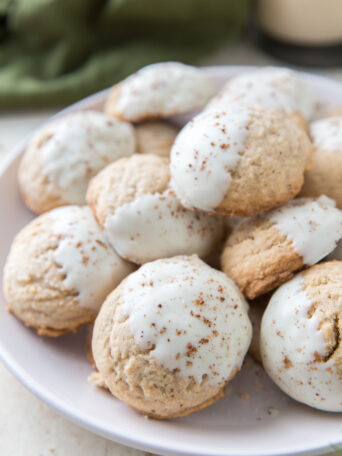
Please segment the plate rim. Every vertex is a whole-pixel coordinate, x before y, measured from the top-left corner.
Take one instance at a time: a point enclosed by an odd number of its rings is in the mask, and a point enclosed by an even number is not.
[[[159,454],[197,456],[209,456],[206,452],[194,452],[188,449],[160,445],[152,443],[147,440],[136,439],[127,433],[106,430],[101,424],[94,420],[90,423],[87,417],[83,418],[73,407],[57,397],[33,378],[31,374],[22,369],[19,363],[9,354],[0,337],[0,359],[9,371],[19,380],[22,385],[38,398],[67,419],[95,434],[123,445],[143,451],[155,452]],[[88,96],[62,109],[37,126],[7,153],[0,166],[0,179],[22,153],[23,149],[36,130],[52,120],[63,116],[69,112],[81,109],[91,109],[91,105],[103,102],[110,89],[106,88]],[[336,441],[321,445],[290,453],[286,450],[273,453],[266,452],[249,454],[251,456],[288,456],[292,455],[303,456],[326,454],[336,451],[333,446],[342,445],[342,432],[341,437]],[[232,74],[258,68],[258,66],[246,65],[216,65],[199,67],[208,72],[219,72],[226,76],[228,70]],[[342,83],[331,78],[302,71],[297,71],[311,79],[342,91]],[[237,452],[211,452],[210,456],[240,456],[246,453]],[[266,65],[260,65],[261,69]]]

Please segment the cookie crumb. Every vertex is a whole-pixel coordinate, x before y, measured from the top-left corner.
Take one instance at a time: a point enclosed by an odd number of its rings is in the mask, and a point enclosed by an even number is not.
[[[240,394],[240,398],[243,400],[250,400],[251,397],[249,393],[245,392]]]
[[[255,380],[254,385],[254,386],[257,390],[261,390],[264,389],[264,384],[257,380]]]

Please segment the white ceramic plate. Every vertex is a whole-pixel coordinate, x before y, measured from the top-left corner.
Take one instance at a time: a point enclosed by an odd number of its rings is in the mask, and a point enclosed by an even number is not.
[[[145,419],[108,394],[95,388],[86,381],[92,370],[85,356],[85,331],[55,339],[41,338],[5,311],[6,305],[2,294],[0,294],[0,357],[16,377],[32,392],[59,412],[83,427],[112,440],[140,449],[164,455],[243,456],[305,454],[316,455],[331,451],[342,442],[342,423],[341,414],[325,413],[311,409],[288,398],[268,379],[259,366],[249,359],[242,371],[232,382],[232,390],[225,398],[206,410],[182,419],[161,422]],[[13,152],[0,172],[0,272],[3,267],[13,237],[33,216],[23,205],[18,192],[16,177],[20,155],[25,145],[25,140]],[[317,89],[321,100],[342,103],[342,85],[327,79],[308,75]],[[62,111],[59,116],[71,111],[90,108],[100,109],[108,91],[102,91]],[[210,67],[205,70],[215,78],[219,86],[231,76],[246,69],[242,67]]]

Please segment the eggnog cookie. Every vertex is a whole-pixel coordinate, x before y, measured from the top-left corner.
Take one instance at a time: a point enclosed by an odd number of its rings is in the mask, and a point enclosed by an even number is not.
[[[234,283],[221,272],[210,268],[196,256],[180,256],[147,263],[121,283],[106,299],[95,322],[92,345],[96,365],[105,383],[113,395],[141,413],[154,418],[172,418],[184,416],[203,409],[224,395],[223,388],[240,368],[251,340],[251,326],[247,313],[247,304]]]
[[[211,100],[206,109],[225,109],[234,103],[250,105],[258,105],[267,108],[287,113],[303,128],[307,129],[307,120],[311,119],[315,108],[315,95],[311,84],[303,77],[298,73],[286,68],[268,67],[264,68],[242,73],[227,82],[223,89]]]
[[[261,295],[292,278],[294,272],[316,263],[334,250],[337,243],[342,236],[342,212],[335,207],[335,202],[328,197],[322,196],[318,199],[306,198],[295,199],[279,209],[245,220],[237,226],[227,240],[221,258],[222,270],[237,283],[241,291],[251,300]]]
[[[4,271],[4,292],[8,305],[8,309],[28,326],[33,327],[39,335],[58,336],[66,332],[77,330],[80,326],[93,321],[106,295],[128,274],[133,270],[133,266],[119,257],[108,244],[92,215],[89,208],[85,206],[66,206],[49,212],[35,219],[19,232],[12,245]]]
[[[200,69],[177,62],[166,62],[149,65],[143,68],[112,88],[105,106],[105,112],[110,115],[126,121],[137,122],[150,119],[163,118],[199,109],[205,105],[215,92],[211,79]]]
[[[172,187],[184,206],[231,216],[251,216],[282,205],[294,197],[299,191],[303,183],[303,175],[311,156],[311,144],[307,135],[286,114],[258,107],[251,107],[234,105],[223,111],[209,111],[201,113],[185,126],[176,139],[171,151],[171,161]]]
[[[169,178],[169,159],[149,154],[136,154],[131,157],[118,160],[104,169],[91,181],[87,193],[87,201],[112,246],[122,257],[139,264],[156,259],[172,256],[178,254],[197,254],[204,257],[211,253],[222,239],[224,231],[224,222],[218,216],[211,216],[203,212],[186,210],[179,202],[168,186]]]
[[[339,208],[342,208],[342,117],[332,117],[313,122],[310,126],[310,133],[314,147],[313,152],[312,167],[305,173],[304,180],[304,184],[301,190],[302,196],[319,196],[323,194],[335,199]]]
[[[289,282],[281,286],[272,297],[262,319],[260,340],[263,365],[266,371],[277,385],[286,393],[294,399],[315,408],[328,411],[342,412],[342,345],[341,341],[342,327],[342,262],[333,261],[319,264],[298,275]]]
[[[161,121],[150,121],[135,125],[135,130],[137,146],[136,153],[142,153],[153,154],[165,157],[169,157],[171,148],[179,131],[177,127],[169,123]]]
[[[131,156],[135,150],[135,139],[133,127],[129,124],[114,119],[102,113],[94,111],[81,111],[67,115],[49,123],[36,133],[29,143],[20,164],[18,177],[22,195],[26,204],[33,212],[41,213],[59,206],[70,204],[84,204],[86,188],[90,179],[108,164],[123,156]]]

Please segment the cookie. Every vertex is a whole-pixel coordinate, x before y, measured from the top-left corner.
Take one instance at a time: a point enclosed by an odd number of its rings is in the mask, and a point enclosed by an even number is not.
[[[133,127],[129,124],[114,119],[102,113],[94,111],[81,111],[66,115],[47,124],[33,136],[28,145],[20,164],[18,177],[21,193],[26,204],[32,211],[39,214],[59,206],[70,204],[85,204],[85,194],[89,180],[108,164],[123,156],[131,156],[135,150],[135,139]]]
[[[138,122],[151,119],[166,118],[175,115],[185,113],[202,108],[214,94],[215,90],[211,78],[204,72],[197,68],[177,62],[166,62],[148,65],[113,87],[105,105],[105,112],[109,115],[131,122]]]
[[[168,186],[169,180],[169,162],[168,158],[147,154],[136,154],[131,157],[118,160],[104,169],[91,181],[87,194],[87,201],[112,246],[122,257],[139,264],[161,258],[173,256],[179,254],[191,254],[196,253],[203,257],[209,255],[222,240],[224,231],[224,222],[218,216],[212,216],[200,211],[189,211],[182,206]]]
[[[96,365],[103,380],[113,395],[144,415],[162,419],[180,417],[203,409],[224,395],[223,388],[236,373],[240,369],[251,339],[251,326],[247,313],[247,304],[234,283],[221,272],[210,268],[196,256],[179,256],[147,263],[124,280],[106,299],[95,322],[92,343],[93,353]]]
[[[258,105],[292,115],[294,119],[301,128],[307,129],[307,121],[312,118],[314,111],[316,98],[312,86],[306,79],[296,72],[286,68],[268,67],[242,73],[228,81],[221,91],[210,101],[206,109],[225,109],[233,103],[252,105]]]
[[[142,153],[153,154],[165,157],[169,157],[171,148],[179,131],[177,127],[164,121],[150,121],[135,125],[135,130],[137,146],[136,153]]]
[[[287,394],[296,400],[318,409],[327,411],[342,412],[342,345],[341,341],[342,327],[342,262],[333,261],[319,264],[298,275],[290,281],[280,287],[272,297],[262,318],[260,339],[262,360],[266,371],[277,385]]]
[[[26,324],[36,330],[39,335],[58,336],[69,331],[75,331],[84,324],[93,322],[102,303],[108,293],[128,274],[133,271],[134,267],[120,258],[110,247],[87,206],[66,206],[46,213],[35,219],[20,231],[14,240],[6,264],[4,274],[4,292],[9,311]]]
[[[313,152],[311,168],[305,173],[304,180],[304,184],[301,190],[301,195],[306,196],[319,196],[324,194],[336,200],[338,208],[342,208],[342,117],[332,117],[313,122],[310,126],[310,133],[314,147]]]
[[[307,135],[286,114],[264,108],[233,105],[224,111],[209,111],[199,114],[182,129],[171,150],[171,169],[172,179],[171,186],[184,206],[231,216],[251,216],[282,205],[294,197],[299,191],[303,183],[304,171],[308,165],[311,157],[311,143]]]
[[[237,226],[227,240],[222,254],[221,261],[223,271],[236,282],[242,292],[250,299],[254,298],[271,290],[291,278],[295,272],[318,262],[332,251],[342,236],[342,212],[335,207],[335,202],[328,197],[322,196],[318,199],[306,198],[298,198],[278,209],[243,221]]]

